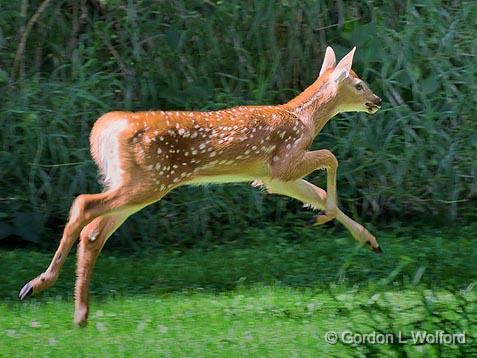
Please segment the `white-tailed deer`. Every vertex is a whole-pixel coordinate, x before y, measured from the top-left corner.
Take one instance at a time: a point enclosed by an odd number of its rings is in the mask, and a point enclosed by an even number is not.
[[[75,290],[75,323],[85,325],[88,314],[89,283],[95,261],[109,236],[132,214],[159,200],[170,191],[182,185],[249,181],[263,186],[271,193],[285,195],[299,200],[313,208],[324,210],[314,217],[315,224],[322,224],[335,218],[345,226],[356,240],[369,245],[375,252],[382,252],[374,237],[362,226],[345,215],[337,206],[336,177],[338,161],[329,150],[308,151],[310,146],[327,121],[340,112],[361,111],[373,114],[380,108],[381,101],[351,69],[355,48],[335,66],[335,52],[328,46],[318,79],[303,92],[286,104],[274,106],[245,106],[210,112],[162,111],[146,112],[110,112],[98,119],[91,132],[91,152],[104,178],[105,190],[100,194],[81,194],[73,202],[60,244],[47,270],[24,286],[19,295],[21,299],[41,291],[53,285],[74,242],[80,238],[77,256],[77,278]],[[327,173],[327,192],[302,178],[318,169],[325,169]]]

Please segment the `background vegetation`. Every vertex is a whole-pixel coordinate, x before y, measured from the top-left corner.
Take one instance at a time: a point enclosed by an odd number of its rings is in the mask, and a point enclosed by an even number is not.
[[[423,215],[431,222],[454,220],[461,223],[473,220],[476,214],[477,172],[477,128],[475,120],[477,75],[475,30],[477,23],[477,4],[473,1],[388,1],[384,2],[286,1],[85,1],[26,1],[0,3],[0,127],[0,239],[16,237],[43,245],[55,245],[74,195],[99,191],[94,164],[89,156],[88,135],[92,124],[102,113],[116,109],[188,109],[211,110],[241,104],[268,104],[285,102],[313,82],[318,73],[326,45],[332,45],[339,57],[357,44],[354,68],[386,102],[383,109],[373,117],[362,114],[341,115],[327,126],[315,143],[316,148],[330,148],[340,160],[338,184],[341,206],[353,215],[380,225]],[[292,200],[268,196],[243,184],[179,189],[158,204],[131,218],[121,231],[128,248],[153,241],[158,245],[219,242],[236,239],[244,226],[263,227],[272,222],[286,226],[311,216]],[[314,173],[310,180],[324,185],[322,173]]]
[[[0,356],[194,356],[413,356],[432,357],[476,354],[477,210],[477,60],[477,1],[394,0],[390,1],[272,0],[254,1],[136,0],[20,0],[0,3]],[[95,119],[110,110],[179,109],[213,110],[241,104],[274,104],[288,101],[316,79],[327,44],[333,46],[339,58],[357,44],[354,69],[386,103],[372,118],[362,114],[340,115],[328,124],[313,146],[333,150],[340,162],[338,184],[341,207],[375,232],[386,254],[379,256],[352,244],[349,234],[339,227],[303,228],[303,223],[313,214],[294,200],[268,195],[245,184],[181,188],[128,220],[119,231],[122,240],[112,240],[99,260],[92,284],[91,325],[81,331],[71,329],[74,258],[70,257],[57,284],[37,299],[20,304],[16,297],[19,287],[45,268],[61,234],[74,195],[101,190],[89,152],[88,134]],[[323,339],[326,330],[345,330],[361,333],[377,332],[409,335],[412,330],[466,332],[466,345],[398,344],[327,345]],[[324,175],[316,172],[309,179],[324,186]]]

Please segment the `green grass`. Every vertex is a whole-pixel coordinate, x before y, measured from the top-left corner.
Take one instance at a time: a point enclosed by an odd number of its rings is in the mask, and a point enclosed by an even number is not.
[[[140,295],[136,297],[118,297],[94,303],[88,327],[84,329],[73,329],[71,321],[72,304],[61,299],[39,303],[31,302],[20,305],[0,305],[0,352],[8,357],[33,355],[37,357],[68,356],[78,357],[85,356],[231,356],[282,357],[297,356],[350,355],[360,353],[391,353],[395,356],[400,352],[418,353],[422,356],[438,356],[439,352],[451,353],[467,352],[476,347],[470,332],[475,329],[477,295],[473,292],[454,294],[439,290],[414,291],[388,288],[377,290],[351,290],[338,287],[330,290],[307,289],[303,290],[280,286],[260,286],[235,289],[226,293],[215,294],[208,292],[194,291],[160,296]],[[356,347],[341,343],[330,345],[324,339],[325,333],[330,330],[338,332],[369,333],[374,330],[396,334],[400,331],[409,344],[393,345],[360,345]],[[466,331],[468,344],[460,346],[411,345],[411,330],[433,331],[440,329],[453,332]],[[451,320],[446,325],[444,319]]]
[[[378,255],[355,245],[344,231],[294,228],[302,233],[302,238],[294,242],[284,238],[280,227],[246,231],[238,242],[203,248],[178,249],[171,248],[161,251],[146,251],[128,256],[106,249],[98,262],[93,278],[90,323],[86,329],[75,329],[72,322],[73,256],[68,260],[64,271],[56,285],[38,297],[20,303],[16,297],[19,287],[47,266],[51,254],[24,250],[0,251],[0,272],[4,273],[0,285],[0,356],[128,356],[324,356],[363,355],[367,353],[398,355],[407,352],[415,356],[450,356],[476,351],[477,313],[477,247],[475,243],[477,229],[475,225],[445,228],[423,227],[416,229],[396,228],[376,233],[386,254]],[[408,344],[381,345],[363,344],[352,346],[342,343],[328,345],[323,338],[327,330],[369,333],[374,330],[397,335],[400,331]],[[412,345],[411,330],[433,332],[439,329],[449,333],[467,332],[467,343],[463,345]]]

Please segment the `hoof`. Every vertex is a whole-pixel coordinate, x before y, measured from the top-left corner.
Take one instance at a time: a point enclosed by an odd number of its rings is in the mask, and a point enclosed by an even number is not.
[[[370,241],[366,241],[366,244],[371,250],[377,254],[382,254],[383,252],[383,251],[380,246],[376,243],[377,246],[373,246],[373,243]]]
[[[29,284],[31,283],[27,283],[21,290],[19,294],[20,301],[32,294],[33,290],[33,287]]]
[[[35,295],[52,286],[56,282],[56,277],[46,273],[43,273],[23,286],[19,294],[19,298],[22,300],[27,297],[33,294]]]
[[[77,326],[82,328],[87,326],[88,320],[88,308],[86,307],[78,307],[80,308],[76,308],[74,316],[74,324]]]
[[[85,320],[78,321],[74,320],[76,321],[74,322],[77,327],[82,328],[86,327],[88,323],[88,322],[85,318]]]
[[[383,251],[380,246],[376,247],[373,247],[372,249],[375,253],[380,254],[384,253],[383,252]]]

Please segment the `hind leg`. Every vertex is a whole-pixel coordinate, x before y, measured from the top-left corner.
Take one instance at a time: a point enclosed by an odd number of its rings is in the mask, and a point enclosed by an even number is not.
[[[106,199],[110,192],[96,194],[82,194],[75,199],[70,209],[70,213],[68,221],[65,226],[59,246],[48,268],[42,273],[31,281],[24,285],[19,294],[19,298],[23,299],[32,294],[36,294],[52,286],[56,281],[67,257],[81,230],[92,218],[87,217],[83,214],[87,208],[93,206],[91,205],[95,200],[97,204]]]
[[[71,207],[70,213],[70,217],[66,225],[58,248],[47,270],[26,284],[19,293],[20,300],[32,294],[36,294],[52,286],[58,278],[61,269],[72,246],[78,237],[82,229],[95,218],[101,216],[107,216],[125,213],[130,213],[138,210],[160,199],[165,193],[154,192],[148,184],[140,181],[133,185],[127,185],[98,194],[82,194],[75,199]]]
[[[36,294],[52,286],[56,281],[68,255],[79,234],[79,226],[86,224],[81,222],[81,216],[80,214],[83,210],[85,199],[88,195],[83,194],[76,198],[71,206],[69,218],[66,224],[58,247],[48,268],[41,274],[24,285],[19,294],[19,298],[22,300],[32,294]]]
[[[77,264],[75,294],[75,313],[74,322],[78,325],[82,326],[86,325],[88,314],[88,308],[89,288],[92,272],[98,256],[106,241],[122,224],[130,214],[126,213],[107,217],[98,217],[82,229],[80,236],[80,240],[77,253]]]

